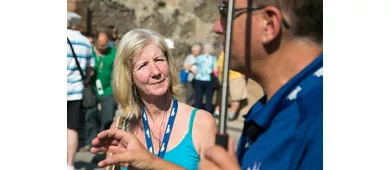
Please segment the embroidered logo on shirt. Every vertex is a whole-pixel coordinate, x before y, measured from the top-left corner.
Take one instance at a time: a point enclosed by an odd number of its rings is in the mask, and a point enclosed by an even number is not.
[[[317,70],[314,74],[315,76],[319,77],[323,76],[323,69],[321,66],[321,68]]]
[[[292,100],[296,99],[297,95],[302,89],[300,86],[297,86],[288,96],[287,98],[290,100]]]
[[[247,170],[260,170],[261,166],[261,162],[255,162],[253,166],[251,167],[253,168],[249,167],[248,166]]]

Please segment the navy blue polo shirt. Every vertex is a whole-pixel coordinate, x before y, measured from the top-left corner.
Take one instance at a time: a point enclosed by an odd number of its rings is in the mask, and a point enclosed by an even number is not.
[[[323,101],[323,78],[322,74],[323,62],[323,56],[322,54],[288,82],[266,103],[266,95],[256,103],[245,116],[244,129],[237,148],[237,155],[242,169],[280,170],[291,169],[312,169],[317,170],[323,168]]]

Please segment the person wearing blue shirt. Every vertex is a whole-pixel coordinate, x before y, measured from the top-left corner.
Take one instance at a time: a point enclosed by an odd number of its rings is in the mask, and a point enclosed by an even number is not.
[[[206,159],[202,159],[199,165],[199,169],[213,169],[234,170],[238,169],[251,170],[259,169],[264,170],[306,169],[318,170],[323,169],[323,57],[322,43],[323,9],[322,0],[297,0],[292,3],[287,0],[254,0],[252,4],[245,0],[236,0],[234,6],[236,12],[233,15],[232,28],[231,69],[243,73],[263,87],[265,95],[254,105],[245,116],[244,128],[235,153],[231,138],[227,151],[219,146],[210,147],[205,154]],[[220,17],[215,24],[214,31],[222,36],[224,42],[227,19],[228,1],[222,1],[222,5],[219,7]],[[250,44],[245,45],[247,41],[245,33],[250,33]],[[247,27],[248,21],[252,21],[251,26]],[[248,9],[251,9],[251,13],[247,13]]]
[[[186,79],[184,84],[186,91],[186,98],[185,100],[188,105],[194,106],[195,102],[194,95],[195,97],[195,91],[193,85],[193,80],[195,76],[196,66],[194,65],[196,57],[200,55],[202,50],[202,46],[199,44],[194,44],[191,49],[191,54],[186,57],[183,64],[183,68],[188,74],[187,79]]]
[[[212,54],[214,50],[212,45],[207,43],[206,42],[203,46],[203,54],[200,55],[195,58],[195,62],[194,64],[196,67],[196,74],[194,79],[195,101],[195,107],[198,108],[202,108],[203,95],[204,96],[205,94],[206,100],[205,110],[209,112],[209,113],[213,113],[213,106],[212,101],[214,90],[212,80],[213,72],[217,72],[217,62],[216,57]]]

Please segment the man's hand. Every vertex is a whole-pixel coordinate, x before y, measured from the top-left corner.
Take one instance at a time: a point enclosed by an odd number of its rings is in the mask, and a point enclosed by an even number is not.
[[[199,164],[199,170],[238,170],[241,168],[240,167],[237,160],[234,149],[233,141],[230,137],[228,147],[228,152],[223,148],[217,145],[205,150],[205,156],[203,160],[202,158]]]
[[[113,154],[107,157],[106,159],[98,163],[98,167],[104,167],[110,165],[115,165],[119,164],[122,166],[128,167],[128,169],[136,168],[139,169],[151,169],[153,166],[153,164],[158,158],[148,151],[133,134],[122,130],[116,129],[111,129],[100,132],[97,136],[92,142],[92,147],[90,151],[93,153],[104,152],[110,152]]]
[[[91,80],[95,73],[95,71],[93,67],[87,67],[85,73],[85,78],[83,80],[83,84],[85,85],[89,83],[90,83]]]

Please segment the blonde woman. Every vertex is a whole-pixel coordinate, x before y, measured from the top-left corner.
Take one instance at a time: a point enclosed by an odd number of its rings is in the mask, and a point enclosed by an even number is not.
[[[120,164],[129,169],[197,169],[198,163],[203,156],[204,150],[210,146],[214,145],[216,130],[216,124],[211,114],[203,110],[199,110],[188,105],[177,101],[174,96],[178,95],[179,87],[179,81],[176,69],[172,61],[172,57],[164,41],[164,37],[158,33],[151,30],[143,29],[134,29],[123,36],[118,46],[117,53],[115,60],[113,78],[113,91],[116,101],[120,104],[122,116],[128,118],[126,132],[121,130],[112,129],[102,132],[93,140],[92,145],[91,152],[95,153],[100,152],[109,152],[114,154],[97,164],[102,167],[109,165]]]

